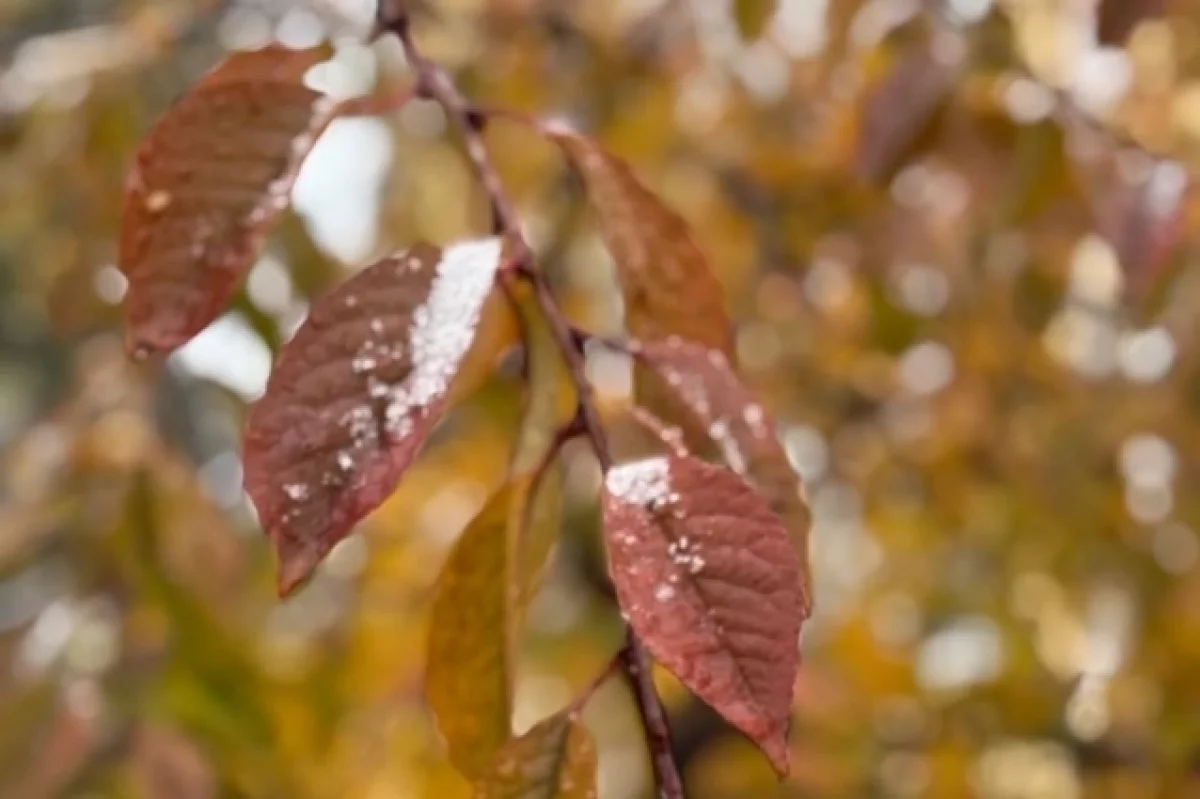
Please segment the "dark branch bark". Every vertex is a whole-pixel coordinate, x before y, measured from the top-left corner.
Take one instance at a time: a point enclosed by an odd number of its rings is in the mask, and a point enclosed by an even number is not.
[[[462,94],[449,72],[423,54],[412,37],[410,9],[407,0],[381,0],[378,8],[375,36],[389,31],[397,37],[416,76],[416,92],[438,103],[462,138],[470,167],[491,201],[494,231],[505,236],[514,252],[513,267],[518,275],[532,284],[540,310],[547,321],[568,369],[578,397],[578,418],[603,471],[612,467],[612,455],[585,371],[582,344],[555,299],[544,274],[535,265],[532,250],[522,232],[517,214],[482,139],[487,117]],[[665,711],[654,685],[649,654],[630,628],[620,659],[624,674],[632,686],[650,752],[658,796],[662,799],[684,799],[684,789],[673,754]]]

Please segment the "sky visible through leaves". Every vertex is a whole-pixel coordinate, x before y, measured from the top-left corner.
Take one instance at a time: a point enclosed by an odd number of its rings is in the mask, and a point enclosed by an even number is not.
[[[1200,169],[1200,14],[1184,0],[619,0],[429,0],[414,35],[474,101],[538,118],[550,139],[518,120],[494,120],[485,139],[559,302],[575,324],[613,338],[675,330],[723,351],[762,408],[724,389],[676,423],[723,431],[712,450],[763,494],[706,482],[715,498],[783,522],[750,542],[767,547],[808,526],[812,598],[780,588],[780,604],[808,605],[793,703],[750,734],[785,748],[792,772],[780,783],[766,758],[664,670],[657,673],[690,797],[1179,798],[1200,794],[1200,505],[1188,489],[1200,474],[1196,172]],[[510,795],[508,757],[537,766],[549,795],[584,796],[594,758],[599,797],[649,797],[650,775],[636,713],[621,680],[606,681],[578,715],[569,705],[623,641],[609,562],[634,563],[645,540],[671,542],[670,597],[691,609],[705,598],[691,579],[697,534],[619,503],[584,445],[572,441],[551,478],[562,503],[540,515],[520,562],[545,566],[537,593],[512,605],[525,622],[511,665],[513,741],[492,720],[456,716],[457,685],[427,682],[426,654],[462,643],[430,632],[435,621],[482,638],[492,626],[455,612],[455,594],[435,581],[462,536],[506,530],[512,519],[483,511],[547,433],[529,430],[521,375],[531,367],[511,352],[517,331],[479,308],[478,353],[449,342],[471,380],[350,352],[392,400],[414,368],[437,408],[402,420],[422,430],[419,454],[342,441],[311,472],[285,482],[269,448],[243,450],[243,430],[256,413],[274,425],[269,444],[318,437],[276,394],[258,406],[285,341],[309,341],[318,298],[343,290],[339,325],[393,324],[363,310],[383,299],[364,266],[428,240],[433,267],[460,241],[491,247],[489,208],[436,104],[410,101],[397,112],[324,121],[307,100],[399,91],[412,79],[394,40],[362,45],[374,2],[253,0],[0,1],[0,720],[0,797],[456,797]],[[206,201],[268,174],[292,204],[237,271],[230,301],[202,310],[193,340],[166,330],[156,364],[134,363],[124,341],[129,289],[121,204],[140,144],[165,110],[231,51],[311,47],[328,38],[335,55],[307,74],[292,115],[255,141],[312,130],[311,151],[290,188],[290,164],[210,174],[188,203]],[[337,465],[341,453],[405,472],[379,509],[323,508],[345,522],[321,565],[281,601],[273,546],[291,533],[256,516],[256,474],[277,488],[283,514]],[[661,372],[654,408],[688,395],[669,373],[695,353],[663,342],[635,357],[595,344],[585,365],[623,473],[695,475],[670,459],[630,414],[635,366]],[[619,170],[594,174],[576,130],[599,142],[671,210],[627,219],[618,243],[603,222],[625,211],[604,196],[630,197]],[[329,400],[316,347],[274,379]],[[458,563],[464,590],[502,594],[482,550]],[[653,604],[630,616],[650,648],[682,622]],[[630,550],[604,551],[601,518],[633,514]],[[496,761],[446,747],[446,718],[479,740]],[[623,264],[645,262],[663,283],[617,290]],[[537,407],[557,421],[562,376],[550,371]],[[674,283],[698,258],[713,271],[714,285]],[[149,194],[141,205],[157,220],[188,212]],[[730,340],[713,317],[718,287],[733,323]],[[809,508],[783,501],[799,476]],[[679,246],[678,225],[690,226],[698,252]],[[701,648],[709,631],[697,623],[682,631]]]

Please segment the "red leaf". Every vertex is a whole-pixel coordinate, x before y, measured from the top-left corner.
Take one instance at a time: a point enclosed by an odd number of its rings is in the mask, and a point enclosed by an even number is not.
[[[953,87],[959,61],[950,54],[943,54],[930,50],[918,50],[904,58],[867,96],[863,110],[856,157],[858,174],[872,181],[886,180],[914,146],[948,96]]]
[[[651,339],[675,334],[713,346],[729,354],[733,352],[732,331],[722,290],[685,221],[638,181],[628,165],[590,140],[562,126],[544,124],[540,130],[561,147],[582,175],[592,208],[597,215],[604,238],[613,257],[624,300],[627,329],[636,337]]]
[[[723,291],[685,221],[638,181],[628,165],[589,139],[560,125],[542,124],[541,131],[561,147],[582,176],[590,202],[613,260],[623,299],[626,329],[635,337],[648,340],[677,335],[734,356],[732,327],[725,305]],[[647,384],[639,368],[634,375],[636,401],[666,419],[677,416],[678,409],[669,396]],[[703,439],[699,432],[684,424],[685,438],[694,446]]]
[[[231,55],[166,112],[139,148],[126,185],[119,251],[120,266],[131,282],[127,302],[127,348],[139,357],[174,349],[194,336],[219,314],[258,254],[263,237],[286,206],[296,174],[315,141],[339,111],[336,103],[303,85],[305,71],[329,57],[328,47],[294,51],[274,44],[261,50]]]
[[[606,477],[602,505],[610,573],[622,608],[634,630],[658,660],[696,694],[757,743],[781,775],[788,773],[787,729],[798,662],[798,639],[802,616],[799,563],[785,531],[762,497],[732,472],[694,459],[673,456],[649,458],[610,469]]]
[[[495,238],[458,244],[442,251],[425,243],[371,265],[314,303],[307,320],[281,353],[264,395],[250,410],[245,441],[245,483],[280,560],[279,591],[282,596],[302,582],[355,523],[385,500],[446,408],[451,383],[470,350],[502,258],[501,240]]]
[[[733,471],[751,481],[766,497],[774,513],[782,519],[791,537],[801,564],[801,592],[804,619],[811,614],[811,581],[808,565],[808,543],[810,515],[801,493],[801,483],[776,436],[774,420],[744,384],[721,353],[674,337],[633,347],[636,357],[649,366],[720,448],[726,462]]]

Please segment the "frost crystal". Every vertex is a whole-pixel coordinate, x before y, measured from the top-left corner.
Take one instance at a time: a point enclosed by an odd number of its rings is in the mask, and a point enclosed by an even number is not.
[[[723,455],[731,470],[738,474],[745,474],[747,469],[747,462],[736,438],[732,435],[729,423],[723,418],[719,418],[711,424],[708,431],[711,438],[720,446]]]
[[[303,483],[296,483],[294,484],[286,484],[282,487],[285,493],[292,501],[302,501],[308,497],[308,486]]]
[[[765,415],[762,406],[755,404],[750,404],[745,407],[743,411],[743,419],[750,428],[753,435],[759,438],[766,437],[767,431],[764,423]]]
[[[444,394],[473,341],[481,311],[494,283],[495,274],[501,263],[502,243],[498,237],[465,242],[448,248],[444,251],[426,301],[414,311],[408,334],[408,343],[413,369],[403,383],[392,388],[385,417],[389,434],[400,438],[412,428],[412,412],[424,408]],[[409,256],[410,269],[415,260]]]
[[[605,479],[606,489],[614,496],[630,504],[655,505],[671,501],[671,494],[669,482],[669,462],[666,457],[659,456],[636,461],[612,468],[608,472]]]

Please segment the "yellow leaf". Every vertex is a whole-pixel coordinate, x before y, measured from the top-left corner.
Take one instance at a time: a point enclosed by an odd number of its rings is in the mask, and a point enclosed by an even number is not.
[[[499,751],[487,772],[476,782],[475,799],[595,799],[596,753],[586,728],[565,711],[542,721],[521,737],[513,739]]]
[[[469,777],[480,774],[511,734],[512,685],[509,648],[508,587],[508,522],[515,495],[523,492],[526,483],[509,483],[494,495],[458,540],[440,574],[432,606],[426,680],[426,697],[456,768]]]

